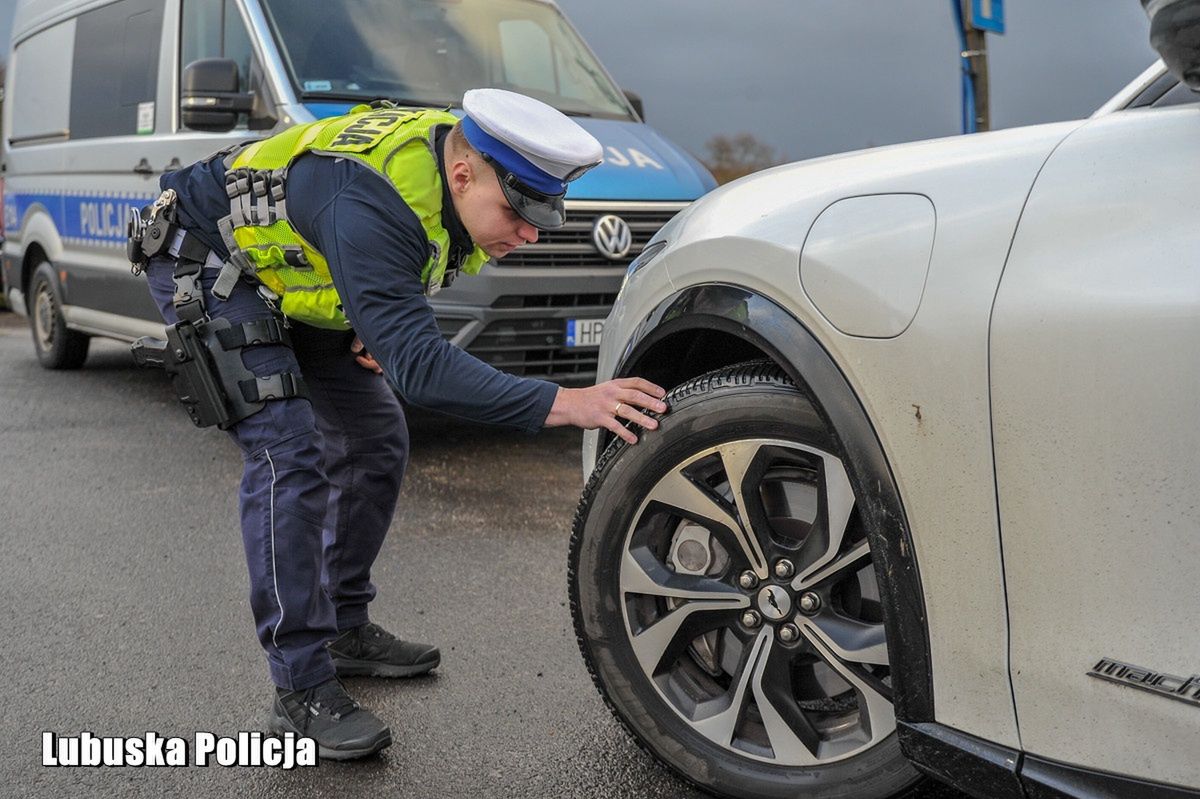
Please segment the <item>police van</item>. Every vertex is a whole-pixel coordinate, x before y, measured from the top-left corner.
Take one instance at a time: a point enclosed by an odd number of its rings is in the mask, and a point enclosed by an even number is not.
[[[566,224],[430,298],[446,338],[506,372],[570,383],[594,378],[602,327],[628,265],[652,234],[684,206],[716,185],[702,164],[643,123],[640,100],[618,87],[553,1],[538,0],[17,0],[3,114],[3,286],[11,308],[29,317],[38,358],[48,369],[81,367],[92,335],[124,340],[163,335],[163,325],[142,278],[131,275],[125,252],[126,217],[157,195],[158,177],[239,141],[314,119],[338,115],[363,102],[386,97],[406,107],[458,109],[465,90],[478,87],[505,88],[535,97],[573,117],[602,143],[606,162],[571,185]]]

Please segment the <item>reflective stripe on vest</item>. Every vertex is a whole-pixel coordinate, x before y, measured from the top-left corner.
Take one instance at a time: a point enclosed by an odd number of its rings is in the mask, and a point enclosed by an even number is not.
[[[307,153],[355,160],[382,176],[416,214],[428,239],[430,253],[420,276],[428,294],[437,291],[447,277],[450,237],[442,223],[443,186],[435,152],[434,132],[437,125],[455,125],[457,117],[443,111],[415,111],[357,106],[349,114],[296,126],[264,140],[251,143],[227,158],[226,183],[231,213],[217,224],[234,262],[244,272],[254,276],[279,297],[279,309],[288,317],[320,328],[349,329],[325,256],[296,232],[286,216],[287,172],[294,160]],[[476,275],[490,257],[476,246],[456,270]]]

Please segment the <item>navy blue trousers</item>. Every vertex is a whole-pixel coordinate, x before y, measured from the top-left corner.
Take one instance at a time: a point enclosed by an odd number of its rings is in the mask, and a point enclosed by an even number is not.
[[[408,457],[409,439],[402,407],[383,377],[358,365],[349,349],[355,334],[291,323],[293,348],[272,345],[243,348],[243,363],[259,377],[282,371],[300,371],[312,398],[272,401],[228,431],[243,453],[244,469],[240,492],[241,525],[250,582],[250,603],[272,681],[283,688],[300,691],[334,676],[334,667],[324,645],[339,632],[368,622],[368,604],[377,592],[369,576],[392,519]],[[249,283],[240,280],[226,302],[210,294],[218,270],[206,267],[201,276],[208,314],[237,323],[270,317],[272,310]],[[168,325],[178,320],[172,303],[174,258],[153,258],[146,271],[152,295]]]

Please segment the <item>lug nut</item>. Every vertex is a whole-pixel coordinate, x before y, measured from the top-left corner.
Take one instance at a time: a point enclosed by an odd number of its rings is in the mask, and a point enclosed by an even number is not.
[[[821,606],[821,599],[814,593],[809,592],[802,595],[799,601],[799,606],[802,613],[809,614],[815,613]]]
[[[795,624],[787,623],[780,626],[777,631],[778,636],[781,642],[786,643],[792,643],[796,641],[800,635],[798,627]]]
[[[741,587],[748,590],[756,587],[758,583],[758,579],[754,572],[747,570],[740,574],[738,582]]]
[[[775,563],[774,568],[775,576],[781,579],[786,579],[792,577],[795,571],[794,566],[790,560],[782,559]]]
[[[741,620],[744,625],[751,628],[759,626],[761,622],[761,616],[756,610],[747,610],[742,615]]]

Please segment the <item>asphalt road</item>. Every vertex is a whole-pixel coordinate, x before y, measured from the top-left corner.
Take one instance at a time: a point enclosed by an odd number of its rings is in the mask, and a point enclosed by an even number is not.
[[[136,369],[122,344],[97,340],[84,370],[52,373],[38,367],[24,320],[0,311],[0,593],[4,707],[0,727],[0,793],[34,797],[250,796],[557,797],[701,797],[642,754],[605,709],[580,662],[565,601],[568,524],[581,487],[578,431],[557,429],[530,438],[422,415],[412,418],[412,458],[399,510],[374,573],[380,591],[372,617],[403,636],[440,645],[444,661],[435,676],[409,681],[348,680],[352,693],[390,723],[397,742],[375,760],[290,771],[268,768],[42,768],[41,732],[139,735],[149,731],[192,740],[197,730],[227,735],[262,729],[271,690],[252,627],[236,503],[241,457],[220,431],[192,428],[161,373]],[[947,799],[961,795],[937,787],[920,795]]]

